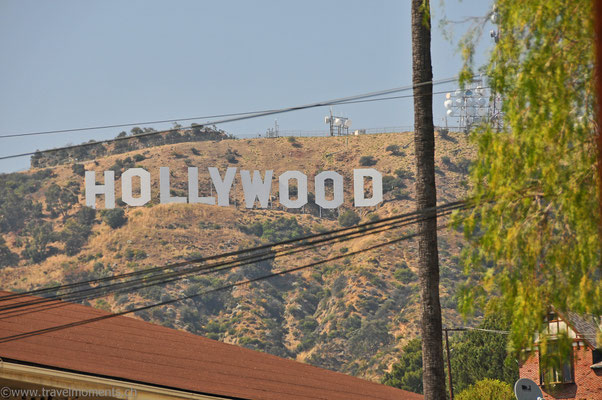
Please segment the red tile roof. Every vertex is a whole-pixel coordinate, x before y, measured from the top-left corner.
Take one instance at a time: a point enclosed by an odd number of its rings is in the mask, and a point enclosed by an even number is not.
[[[380,399],[413,400],[424,399],[421,395],[370,382],[350,376],[194,335],[127,317],[121,316],[67,329],[0,344],[0,358],[101,376],[200,393],[247,399],[283,400],[288,399]],[[77,304],[68,304],[62,307],[8,318],[0,317],[0,337],[8,336],[104,315],[105,312]],[[0,291],[0,297],[10,293]]]

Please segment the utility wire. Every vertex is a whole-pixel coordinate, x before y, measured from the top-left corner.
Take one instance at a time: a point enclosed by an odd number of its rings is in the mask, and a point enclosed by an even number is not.
[[[141,278],[109,285],[96,287],[41,299],[36,299],[18,303],[14,303],[0,308],[0,319],[10,314],[9,317],[15,316],[13,312],[19,312],[19,309],[27,307],[26,313],[33,311],[31,305],[39,305],[34,310],[39,310],[45,306],[42,305],[58,300],[75,302],[105,296],[111,293],[128,292],[152,286],[162,285],[179,280],[188,275],[201,273],[206,274],[235,268],[258,262],[291,255],[318,247],[328,242],[337,243],[383,232],[409,225],[422,221],[423,219],[414,219],[375,227],[337,236],[319,240],[311,243],[300,243],[302,245],[277,251],[270,250],[266,253],[260,254],[253,254],[244,258],[211,265],[198,266],[181,271]],[[437,211],[438,217],[447,216],[454,210],[466,207],[462,206],[455,206],[441,209]]]
[[[114,128],[136,126],[172,122],[176,123],[185,121],[237,116],[254,114],[278,111],[280,109],[265,109],[265,110],[211,115],[207,116],[177,119],[151,121],[136,123],[109,125],[91,127],[49,131],[44,131],[24,133],[0,135],[0,139],[7,138],[21,137],[76,132]],[[341,105],[374,102],[419,97],[423,97],[427,95],[419,95],[412,94],[408,95],[402,95],[376,98],[372,99],[354,100],[338,102],[335,105]],[[173,130],[190,129],[188,128],[174,128],[170,130],[151,132],[147,133],[165,133]],[[432,95],[437,95],[449,93],[448,89],[447,91],[442,91],[432,92]],[[141,135],[127,136],[127,138],[134,138]],[[206,123],[198,126],[212,125],[210,123]],[[488,87],[483,87],[483,89],[488,89]],[[52,151],[53,149],[45,151]]]
[[[176,298],[116,313],[55,326],[4,337],[0,339],[0,343],[4,343],[39,335],[62,330],[125,315],[150,309],[155,307],[167,305],[202,296],[208,294],[240,286],[267,279],[310,268],[329,262],[343,258],[374,250],[385,246],[390,245],[419,236],[419,233],[414,233],[397,238],[393,240],[381,243],[356,251],[336,256],[301,266],[288,269],[267,275],[234,283],[201,292],[196,294],[183,296]],[[448,224],[437,227],[441,229],[448,226]],[[431,219],[436,217],[427,217]]]
[[[368,222],[345,228],[339,228],[326,232],[313,234],[274,243],[265,244],[251,249],[243,249],[239,250],[206,257],[195,258],[184,261],[138,271],[115,275],[108,277],[87,280],[74,283],[54,286],[46,288],[32,290],[20,293],[12,293],[8,295],[0,296],[0,303],[9,300],[30,295],[41,295],[59,290],[70,289],[78,286],[108,282],[124,278],[147,275],[150,273],[161,273],[164,271],[186,266],[193,263],[198,263],[216,260],[246,254],[251,251],[256,252],[264,250],[270,250],[275,247],[289,245],[318,238],[327,237],[334,234],[352,231],[356,229],[367,230],[374,226],[390,222],[398,221],[439,210],[465,205],[470,200],[460,200],[433,207],[385,218],[372,222]]]
[[[397,92],[410,90],[414,88],[430,84],[436,85],[453,82],[457,81],[458,77],[451,77],[435,81],[435,80],[422,83],[378,91],[331,100],[313,103],[294,107],[275,109],[268,109],[244,112],[221,114],[173,119],[168,119],[133,123],[113,124],[56,130],[4,134],[0,135],[0,138],[6,138],[32,136],[87,131],[114,128],[118,128],[142,125],[175,122],[198,120],[213,118],[234,117],[257,114],[265,114],[270,115],[274,113],[286,112],[286,110],[293,110],[340,104],[348,104],[352,103],[356,100],[371,97],[375,97]],[[212,125],[213,123],[202,124],[205,125]],[[395,99],[401,97],[391,97]]]
[[[199,128],[206,126],[210,126],[256,118],[295,111],[319,107],[350,103],[356,100],[385,95],[391,93],[402,91],[410,90],[416,87],[423,86],[427,84],[441,84],[455,81],[458,78],[448,78],[443,80],[425,82],[412,86],[390,89],[377,92],[373,92],[361,95],[351,96],[344,98],[298,106],[279,109],[262,111],[254,113],[242,113],[229,118],[207,122],[203,124],[199,124]],[[33,155],[40,153],[53,152],[91,146],[120,141],[157,135],[181,130],[183,128],[173,128],[171,129],[142,133],[136,135],[90,142],[56,148],[52,149],[1,156],[0,160],[16,158]],[[50,130],[45,132],[32,132],[36,134],[50,133]],[[407,97],[415,97],[412,94]],[[431,92],[425,96],[431,95]]]
[[[456,331],[460,332],[469,331],[477,331],[490,333],[503,334],[510,334],[510,331],[489,329],[474,327],[458,327],[456,328],[443,328],[443,331],[447,331],[452,332]]]

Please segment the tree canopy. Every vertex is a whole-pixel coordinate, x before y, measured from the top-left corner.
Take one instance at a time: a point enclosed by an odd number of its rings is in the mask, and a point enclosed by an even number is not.
[[[502,96],[504,117],[502,129],[487,125],[473,131],[472,138],[478,149],[478,156],[471,169],[472,193],[477,206],[458,220],[471,244],[464,252],[465,267],[470,277],[461,296],[461,306],[465,312],[495,295],[501,298],[503,307],[513,313],[511,343],[516,350],[532,341],[533,332],[539,329],[548,306],[602,315],[602,270],[600,264],[599,210],[596,171],[593,15],[591,0],[497,0],[499,40],[492,52],[487,72],[492,90]],[[464,47],[468,64],[463,76],[470,76],[471,45]]]
[[[458,400],[514,400],[515,398],[510,384],[493,379],[485,379],[476,383],[458,394],[456,398]]]

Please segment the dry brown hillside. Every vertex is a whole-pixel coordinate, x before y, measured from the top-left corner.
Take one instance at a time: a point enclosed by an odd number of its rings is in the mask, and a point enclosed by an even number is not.
[[[0,287],[7,290],[26,290],[136,270],[180,260],[226,252],[266,242],[340,227],[337,216],[352,207],[352,170],[370,161],[362,157],[373,157],[375,168],[388,177],[385,201],[377,207],[355,209],[364,222],[414,210],[413,136],[411,132],[363,136],[226,140],[183,143],[147,148],[83,163],[83,168],[69,165],[0,176],[3,189],[0,217],[2,268]],[[416,245],[410,240],[304,271],[204,296],[198,299],[139,313],[136,317],[214,338],[375,380],[391,365],[403,344],[418,334],[417,319]],[[349,252],[413,231],[411,227],[334,245],[326,245],[309,252],[219,274],[193,276],[173,284],[92,300],[92,306],[117,311],[220,285]],[[187,167],[199,167],[200,195],[210,195],[208,167],[218,167],[222,173],[228,167],[251,170],[274,170],[272,193],[276,198],[269,209],[245,209],[239,175],[237,174],[230,208],[197,204],[159,204],[158,176],[160,166],[170,166],[172,195],[187,195]],[[152,202],[143,207],[125,207],[126,222],[110,227],[99,200],[96,214],[83,209],[83,170],[95,170],[99,180],[104,170],[115,169],[117,175],[134,165],[147,169],[152,175]],[[345,177],[345,203],[341,210],[321,212],[314,204],[299,210],[286,210],[277,204],[278,176],[286,170],[302,170],[309,178],[309,193],[313,193],[313,177],[321,171],[334,170]],[[437,135],[437,180],[440,204],[465,197],[468,162],[475,155],[463,133],[451,133],[445,136]],[[462,243],[459,233],[442,229],[440,239],[443,313],[447,324],[459,321],[453,293],[461,279],[458,257]],[[121,196],[120,179],[116,180],[117,199]]]

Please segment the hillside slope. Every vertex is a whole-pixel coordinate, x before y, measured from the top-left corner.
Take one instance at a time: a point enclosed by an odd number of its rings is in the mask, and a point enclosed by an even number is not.
[[[364,222],[414,210],[413,133],[403,133],[341,137],[289,138],[211,141],[172,144],[119,154],[78,165],[62,165],[42,170],[0,176],[4,190],[0,201],[1,263],[0,288],[7,290],[25,290],[131,271],[195,257],[206,256],[339,227],[338,214],[353,208]],[[376,380],[387,370],[404,344],[418,334],[417,249],[413,241],[406,241],[308,270],[208,295],[202,298],[137,314],[138,318],[355,375]],[[411,227],[316,249],[287,258],[211,275],[194,276],[172,284],[94,300],[92,306],[117,311],[212,287],[346,253],[414,231]],[[242,187],[237,173],[229,207],[194,204],[159,204],[158,174],[160,166],[170,167],[172,195],[187,195],[187,167],[199,167],[200,195],[211,195],[208,167],[217,167],[223,175],[227,167],[252,170],[275,170],[270,209],[244,209]],[[116,199],[121,197],[120,173],[135,166],[148,170],[152,177],[152,201],[144,207],[124,207],[124,218],[112,220],[99,201],[97,213],[83,207],[83,170],[94,170],[100,181],[103,170],[116,170]],[[277,203],[278,176],[288,170],[300,170],[308,176],[310,193],[314,193],[312,178],[321,171],[337,171],[345,178],[345,202],[341,210],[328,211],[311,204],[300,210],[285,209]],[[438,133],[436,160],[439,204],[465,197],[468,164],[475,154],[463,133],[451,133],[442,137]],[[444,324],[459,322],[454,295],[461,278],[458,257],[462,244],[460,234],[447,229],[440,232],[440,251]],[[372,163],[385,177],[385,201],[376,207],[352,208],[352,170]]]

